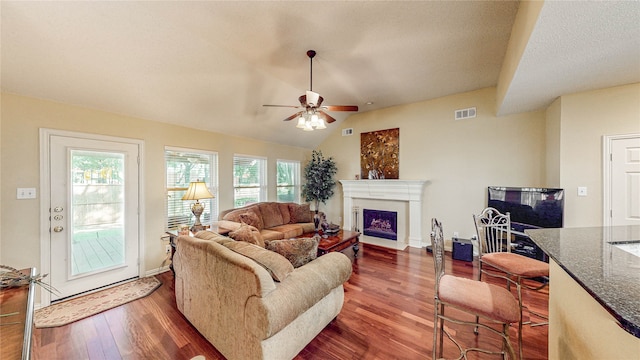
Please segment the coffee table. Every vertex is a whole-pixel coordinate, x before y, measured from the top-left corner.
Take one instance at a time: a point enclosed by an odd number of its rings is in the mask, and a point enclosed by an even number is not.
[[[321,235],[321,237],[318,246],[318,251],[317,255],[320,256],[330,252],[338,251],[342,251],[346,249],[350,246],[352,247],[354,253],[354,257],[356,257],[359,250],[359,234],[361,233],[347,230],[341,230],[335,234],[328,234],[326,238]],[[313,237],[316,233],[305,233],[299,237]]]

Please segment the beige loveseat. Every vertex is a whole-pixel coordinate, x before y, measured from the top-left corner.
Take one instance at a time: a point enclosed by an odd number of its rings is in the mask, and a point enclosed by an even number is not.
[[[285,203],[271,202],[262,202],[239,208],[224,210],[219,215],[218,227],[235,230],[240,226],[242,222],[253,226],[259,230],[262,236],[265,241],[287,239],[299,236],[304,233],[313,232],[315,228],[313,221],[313,213],[309,208],[308,204]]]
[[[353,265],[348,257],[338,252],[326,254],[295,269],[283,256],[255,245],[240,241],[236,241],[209,231],[202,231],[193,236],[179,236],[176,242],[176,252],[173,258],[175,273],[175,293],[178,309],[207,340],[228,359],[272,359],[277,360],[293,358],[328,324],[338,315],[342,308],[344,299],[343,283],[349,279]]]

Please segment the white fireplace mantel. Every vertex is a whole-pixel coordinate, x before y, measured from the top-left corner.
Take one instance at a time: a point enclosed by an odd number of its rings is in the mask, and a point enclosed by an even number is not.
[[[344,227],[348,229],[353,227],[353,219],[346,214],[351,214],[354,204],[354,199],[370,199],[409,202],[409,207],[408,221],[409,223],[409,246],[414,247],[421,247],[427,243],[423,237],[422,225],[423,195],[425,186],[429,180],[339,180],[343,187],[344,205],[343,209],[345,216]]]

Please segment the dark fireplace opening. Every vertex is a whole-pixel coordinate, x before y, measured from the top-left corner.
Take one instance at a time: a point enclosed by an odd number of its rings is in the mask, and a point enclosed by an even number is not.
[[[397,212],[390,211],[363,209],[363,231],[364,235],[376,237],[391,240],[397,240]]]

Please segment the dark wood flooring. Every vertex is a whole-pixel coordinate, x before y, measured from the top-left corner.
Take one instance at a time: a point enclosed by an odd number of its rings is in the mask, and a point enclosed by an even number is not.
[[[341,314],[297,355],[296,360],[311,359],[430,359],[432,354],[434,274],[432,256],[423,249],[410,248],[402,252],[364,244],[361,249],[350,279],[345,285],[345,302]],[[206,359],[225,359],[186,320],[176,308],[172,273],[166,272],[157,276],[164,284],[149,296],[66,326],[34,330],[33,359],[190,359],[197,355],[204,355]],[[524,331],[524,355],[526,359],[547,359],[548,326],[526,327]],[[467,329],[451,324],[450,329],[467,344],[484,345],[496,343],[496,338],[482,332],[477,336]],[[529,291],[524,293],[524,301],[535,311],[548,315],[548,290],[541,293]],[[453,275],[474,278],[474,269],[472,263],[454,260],[447,257],[447,272]],[[457,357],[454,346],[445,341],[445,357]],[[516,329],[511,327],[512,343],[517,346]],[[472,354],[471,359],[495,359],[489,356]]]

